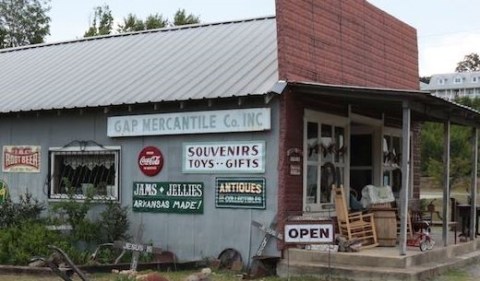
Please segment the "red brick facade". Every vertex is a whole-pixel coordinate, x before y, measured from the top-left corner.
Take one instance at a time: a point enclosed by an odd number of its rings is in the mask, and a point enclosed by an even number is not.
[[[276,0],[277,35],[278,43],[279,79],[289,81],[314,82],[329,84],[415,90],[419,88],[418,75],[418,58],[416,30],[363,0]],[[289,166],[286,151],[291,148],[303,148],[303,116],[304,108],[314,106],[303,102],[293,92],[289,91],[281,95],[280,124],[279,171],[279,193],[278,203],[279,229],[282,229],[287,216],[297,213],[302,214],[303,198],[303,176],[289,175]],[[414,183],[417,187],[415,192],[418,196],[418,174],[415,170]],[[415,126],[414,142],[418,140],[418,126]],[[414,157],[415,167],[419,168],[418,159]],[[418,146],[413,148],[417,156]],[[283,246],[280,241],[279,246]]]
[[[405,89],[419,89],[417,38],[415,29],[372,5],[365,0],[276,0],[276,7],[278,38],[278,50],[280,79],[290,81],[312,81],[330,84]]]

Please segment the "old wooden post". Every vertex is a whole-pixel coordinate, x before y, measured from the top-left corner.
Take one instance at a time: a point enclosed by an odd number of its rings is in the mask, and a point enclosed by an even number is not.
[[[252,221],[251,223],[252,225],[257,227],[264,232],[265,232],[265,235],[256,253],[256,256],[262,256],[264,250],[269,240],[273,237],[280,240],[283,240],[283,234],[279,233],[275,230],[277,223],[276,217],[275,216],[269,227],[267,227],[264,225],[256,221]]]

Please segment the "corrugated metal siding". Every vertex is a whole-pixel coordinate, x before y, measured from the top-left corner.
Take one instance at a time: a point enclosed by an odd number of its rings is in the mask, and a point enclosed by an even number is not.
[[[9,112],[88,107],[179,100],[240,96],[252,94],[263,94],[269,91],[278,80],[277,45],[276,25],[275,18],[267,18],[163,30],[125,35],[111,36],[23,48],[0,51],[0,95],[1,99],[0,112]]]

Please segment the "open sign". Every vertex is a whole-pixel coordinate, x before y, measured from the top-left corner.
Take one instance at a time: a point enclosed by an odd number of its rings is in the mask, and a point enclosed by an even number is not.
[[[314,244],[318,243],[320,244],[329,243],[333,243],[334,239],[334,230],[332,222],[325,221],[327,222],[315,223],[306,223],[286,224],[284,234],[286,244],[287,243],[303,243]]]

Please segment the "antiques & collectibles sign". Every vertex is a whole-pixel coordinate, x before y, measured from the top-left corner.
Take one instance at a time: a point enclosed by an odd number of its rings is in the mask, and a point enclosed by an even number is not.
[[[266,186],[264,178],[217,178],[216,181],[215,203],[217,208],[242,208],[261,209],[265,209],[266,205]]]
[[[265,172],[265,141],[239,141],[237,142],[194,143],[184,143],[183,146],[182,169],[184,173],[261,173]]]
[[[36,173],[40,173],[40,146],[25,145],[19,146],[14,146],[4,145],[3,148],[3,172],[17,172]]]
[[[270,108],[252,108],[248,109],[239,109],[212,111],[186,112],[180,112],[176,113],[123,116],[108,117],[107,134],[110,137],[135,136],[162,135],[192,134],[203,133],[240,132],[269,130],[271,126]]]
[[[133,212],[147,212],[170,213],[203,214],[203,198],[204,184],[196,182],[133,182]]]

